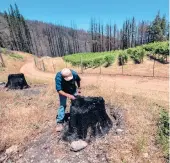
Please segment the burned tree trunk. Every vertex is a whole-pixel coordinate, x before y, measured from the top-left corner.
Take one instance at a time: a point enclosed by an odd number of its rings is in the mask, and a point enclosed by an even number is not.
[[[68,127],[64,133],[63,138],[63,140],[68,141],[72,141],[80,139],[86,140],[87,135],[90,137],[102,136],[108,132],[112,126],[112,122],[108,115],[107,114],[105,108],[105,102],[103,98],[101,97],[85,97],[77,96],[77,98],[76,99],[72,101],[70,111],[70,119],[69,123],[67,127]]]
[[[30,87],[27,83],[25,79],[24,74],[20,73],[21,74],[10,74],[8,77],[8,81],[5,87],[9,88],[10,89],[25,89]]]

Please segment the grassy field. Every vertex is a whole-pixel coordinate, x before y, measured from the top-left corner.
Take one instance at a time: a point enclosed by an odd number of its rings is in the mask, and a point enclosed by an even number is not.
[[[2,67],[1,63],[0,66],[0,81],[6,81],[9,73],[18,73],[21,67],[24,65],[25,61],[29,59],[30,57],[31,59],[31,54],[23,53],[22,53],[11,51],[4,49],[3,50],[2,56],[5,63],[5,67]]]

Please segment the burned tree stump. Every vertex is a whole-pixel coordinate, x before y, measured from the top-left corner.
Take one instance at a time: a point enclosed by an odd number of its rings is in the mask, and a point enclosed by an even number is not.
[[[105,108],[105,102],[103,98],[101,97],[85,97],[79,96],[74,100],[72,101],[70,109],[70,120],[66,130],[65,131],[63,135],[63,140],[68,141],[72,141],[80,139],[86,140],[87,134],[89,138],[90,137],[102,136],[108,132],[112,126],[112,122],[108,115],[107,114]]]
[[[19,73],[21,74],[10,74],[8,77],[8,81],[5,87],[9,88],[10,89],[25,89],[30,87],[27,83],[25,79],[25,77],[23,73]]]

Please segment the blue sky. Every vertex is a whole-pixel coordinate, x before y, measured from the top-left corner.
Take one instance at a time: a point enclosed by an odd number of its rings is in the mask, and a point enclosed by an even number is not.
[[[115,23],[121,28],[123,21],[127,18],[135,17],[137,21],[144,20],[152,20],[156,14],[159,9],[161,14],[166,14],[168,20],[168,0],[2,0],[0,4],[0,10],[1,12],[8,9],[10,4],[18,3],[17,4],[21,12],[25,18],[33,20],[38,20],[46,22],[50,22],[58,24],[59,23],[63,25],[70,26],[72,20],[76,23],[78,28],[86,29],[86,31],[89,27],[90,17],[94,17],[104,23],[107,23],[111,21],[112,24]]]

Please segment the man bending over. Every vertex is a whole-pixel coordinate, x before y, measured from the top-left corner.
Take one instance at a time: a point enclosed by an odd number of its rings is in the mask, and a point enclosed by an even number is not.
[[[56,131],[59,132],[63,129],[63,124],[65,115],[65,111],[66,107],[67,99],[68,98],[72,100],[74,100],[77,93],[80,93],[80,82],[81,80],[79,76],[76,71],[71,70],[67,68],[64,68],[63,70],[57,73],[55,79],[56,89],[59,95],[60,105],[58,109],[58,116],[56,118],[57,124]]]

